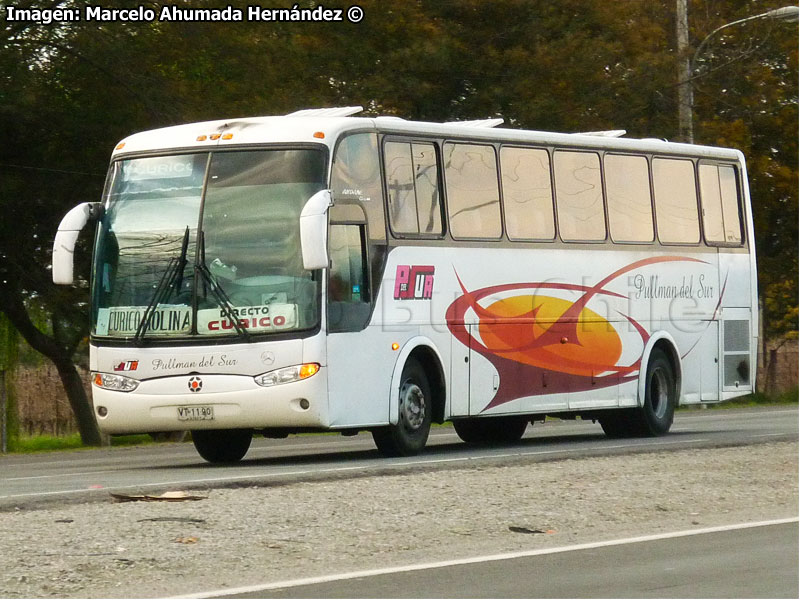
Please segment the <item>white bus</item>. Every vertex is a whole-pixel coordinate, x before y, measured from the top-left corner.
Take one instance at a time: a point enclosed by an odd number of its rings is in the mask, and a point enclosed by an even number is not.
[[[92,274],[91,364],[94,413],[101,430],[110,434],[190,430],[198,453],[210,462],[236,462],[246,454],[254,434],[278,437],[306,431],[372,432],[377,448],[386,455],[412,455],[424,448],[432,422],[451,421],[458,435],[468,444],[512,443],[520,439],[529,423],[549,416],[598,420],[608,436],[661,435],[669,430],[677,404],[715,403],[754,390],[758,324],[753,228],[744,158],[737,150],[614,137],[616,133],[562,134],[494,128],[501,120],[443,123],[413,122],[394,117],[359,118],[359,107],[303,110],[289,115],[196,123],[134,134],[114,149],[103,201],[78,205],[63,218],[54,245],[53,274],[56,283],[72,283],[72,254],[78,233],[89,221],[97,221]]]

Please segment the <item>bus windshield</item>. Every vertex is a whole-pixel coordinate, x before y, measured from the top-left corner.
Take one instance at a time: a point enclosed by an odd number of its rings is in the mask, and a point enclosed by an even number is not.
[[[283,332],[314,328],[319,323],[319,277],[303,268],[300,246],[299,215],[307,199],[325,186],[325,153],[314,149],[271,149],[158,156],[117,161],[111,167],[109,191],[96,243],[93,273],[93,335],[119,338],[213,336]]]

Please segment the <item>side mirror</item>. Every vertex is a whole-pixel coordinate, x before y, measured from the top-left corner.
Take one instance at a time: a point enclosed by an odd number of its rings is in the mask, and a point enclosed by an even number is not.
[[[301,249],[304,269],[311,270],[326,268],[330,265],[327,249],[327,212],[332,203],[330,190],[321,190],[313,195],[306,203],[301,212],[300,221]]]
[[[97,220],[102,214],[103,208],[101,203],[96,202],[78,204],[66,214],[59,225],[54,242],[52,257],[52,276],[55,284],[68,285],[74,282],[73,270],[73,259],[75,245],[80,232],[90,220]]]

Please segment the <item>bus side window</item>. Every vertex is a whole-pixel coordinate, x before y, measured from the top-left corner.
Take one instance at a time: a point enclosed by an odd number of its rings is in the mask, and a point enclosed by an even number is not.
[[[389,219],[392,231],[398,234],[419,234],[419,229],[414,182],[411,143],[387,142],[384,147],[384,156],[388,195]]]
[[[645,243],[654,241],[654,232],[649,170],[647,159],[643,156],[606,154],[604,160],[606,192],[609,220],[609,231],[613,242],[632,242]]]
[[[742,242],[741,224],[739,210],[739,201],[736,171],[734,166],[701,164],[699,168],[699,173],[703,222],[706,241],[712,244],[726,243],[731,244],[738,244]]]
[[[652,162],[656,215],[656,223],[659,239],[662,243],[697,244],[700,240],[700,236],[694,168],[692,160],[680,159],[654,158]]]
[[[499,186],[495,148],[485,145],[454,143],[445,143],[444,148],[444,163],[450,228],[454,238],[500,239],[502,233]]]
[[[385,231],[382,190],[377,137],[375,133],[356,133],[343,138],[337,146],[333,163],[331,178],[331,186],[334,204],[357,201],[365,211],[369,225],[369,234],[373,242],[384,243],[386,238]]]
[[[366,251],[364,226],[359,224],[331,224],[329,238],[331,265],[329,272],[328,293],[328,332],[358,331],[364,328],[370,312],[370,297],[366,267]]]
[[[441,206],[438,182],[438,169],[435,148],[433,144],[421,143],[413,143],[411,147],[413,160],[418,223],[420,234],[439,235],[443,232],[442,223]]]
[[[388,195],[389,217],[391,228],[394,233],[401,236],[405,234],[438,237],[443,233],[440,195],[438,179],[438,166],[435,146],[430,143],[416,142],[412,143],[389,141],[384,144],[384,155]]]
[[[723,218],[725,231],[725,240],[729,243],[742,243],[742,232],[739,208],[739,199],[737,182],[736,169],[732,166],[721,166],[719,168],[719,177],[721,192]]]
[[[600,170],[600,160],[598,154],[587,152],[578,152],[557,150],[554,155],[554,166],[559,232],[563,241],[603,241],[606,237],[606,230]]]
[[[706,241],[710,243],[718,243],[725,242],[725,235],[723,221],[719,175],[718,169],[716,165],[701,164],[699,168],[700,190],[704,231]]]
[[[555,236],[554,216],[549,156],[547,151],[543,149],[522,148],[503,146],[500,151],[503,197],[507,232],[510,240],[553,240]]]

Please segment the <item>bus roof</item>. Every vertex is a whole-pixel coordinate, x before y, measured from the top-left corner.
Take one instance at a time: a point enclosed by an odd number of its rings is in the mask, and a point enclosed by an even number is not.
[[[311,143],[332,146],[341,134],[355,130],[425,136],[452,139],[560,146],[602,150],[631,151],[704,157],[744,161],[739,150],[669,142],[656,139],[638,139],[613,137],[623,132],[558,133],[495,127],[502,119],[489,119],[481,121],[438,123],[406,120],[398,117],[384,116],[372,118],[349,116],[360,111],[360,107],[340,107],[329,109],[309,109],[288,115],[227,119],[173,126],[134,134],[121,141],[114,150],[113,158],[134,153],[147,153],[171,150],[201,150],[218,147],[280,143]]]

